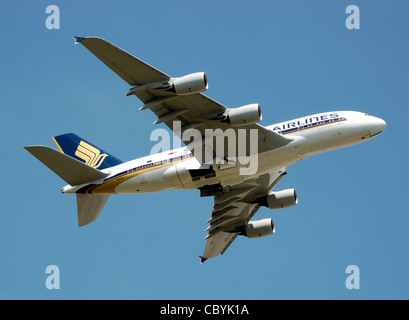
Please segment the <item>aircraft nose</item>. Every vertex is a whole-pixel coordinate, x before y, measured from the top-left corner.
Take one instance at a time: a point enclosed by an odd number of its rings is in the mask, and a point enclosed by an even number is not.
[[[385,130],[386,127],[386,123],[383,119],[375,117],[371,117],[370,121],[369,119],[370,128],[369,130],[371,137],[373,137],[381,133]]]

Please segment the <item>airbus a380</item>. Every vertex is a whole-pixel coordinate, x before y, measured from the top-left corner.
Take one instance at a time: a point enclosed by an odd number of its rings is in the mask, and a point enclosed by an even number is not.
[[[273,210],[297,205],[297,195],[294,189],[272,191],[287,172],[287,168],[296,162],[315,154],[360,143],[371,139],[385,130],[386,124],[382,119],[364,113],[352,111],[332,111],[308,116],[264,127],[257,123],[262,120],[261,109],[257,103],[230,109],[201,93],[208,88],[207,76],[202,72],[196,73],[177,78],[167,75],[103,39],[94,37],[74,37],[75,42],[84,46],[131,86],[126,96],[135,95],[144,103],[139,110],[151,110],[157,117],[155,124],[164,123],[186,143],[186,147],[151,155],[135,160],[124,162],[74,134],[70,133],[53,137],[60,151],[46,146],[33,146],[25,147],[28,151],[63,179],[68,185],[62,188],[62,193],[77,194],[78,226],[84,226],[96,220],[111,194],[128,194],[149,193],[170,190],[200,190],[200,196],[214,196],[213,212],[207,222],[206,246],[200,258],[201,262],[224,253],[239,234],[254,239],[275,233],[273,219],[251,220],[259,208],[263,205]]]

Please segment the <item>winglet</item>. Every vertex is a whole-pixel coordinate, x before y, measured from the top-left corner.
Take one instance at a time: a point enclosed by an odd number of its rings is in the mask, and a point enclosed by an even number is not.
[[[208,259],[201,256],[198,256],[199,260],[200,258],[200,263],[202,264]]]
[[[84,39],[86,38],[84,37],[75,36],[71,37],[75,40],[75,44],[77,44],[83,40]]]

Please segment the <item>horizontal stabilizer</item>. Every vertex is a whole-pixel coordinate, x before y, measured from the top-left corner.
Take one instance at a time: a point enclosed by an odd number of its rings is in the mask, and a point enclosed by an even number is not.
[[[24,148],[28,151],[50,169],[65,181],[72,186],[79,185],[104,178],[109,175],[109,173],[105,173],[93,168],[86,164],[47,146],[29,146]]]
[[[78,220],[78,226],[81,227],[95,221],[98,217],[108,199],[110,195],[95,195],[81,194],[77,194],[77,198]]]

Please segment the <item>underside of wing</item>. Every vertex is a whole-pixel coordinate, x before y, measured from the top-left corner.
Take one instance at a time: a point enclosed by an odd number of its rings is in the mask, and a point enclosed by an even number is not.
[[[198,256],[203,264],[207,259],[212,258],[220,254],[222,254],[227,250],[231,243],[235,240],[238,235],[237,233],[233,233],[221,231],[215,233],[213,237],[209,239],[208,239],[206,247],[204,252],[202,256]]]
[[[263,204],[263,200],[286,173],[286,167],[281,169],[249,180],[233,187],[228,191],[215,197],[215,202],[212,215],[208,221],[209,225],[206,230],[208,234],[205,239],[207,242],[203,255],[201,257],[201,263],[207,259],[212,258],[224,253],[238,235],[246,235],[246,226]]]
[[[253,104],[231,109],[201,93],[209,87],[206,75],[202,72],[191,74],[178,78],[174,78],[160,71],[109,42],[103,39],[92,37],[82,38],[76,37],[76,41],[83,45],[132,87],[126,95],[134,95],[142,101],[143,105],[139,110],[151,110],[157,118],[154,124],[164,123],[184,142],[201,164],[227,163],[232,162],[238,163],[237,159],[242,156],[247,157],[281,147],[291,142],[292,140],[269,130],[258,124],[261,119],[261,107],[257,104]]]
[[[138,86],[147,83],[156,82],[169,79],[170,77],[118,47],[111,43],[103,39],[95,37],[88,37],[84,38],[80,37],[74,37],[76,43],[80,43],[86,47],[90,51],[106,65],[131,86]]]

